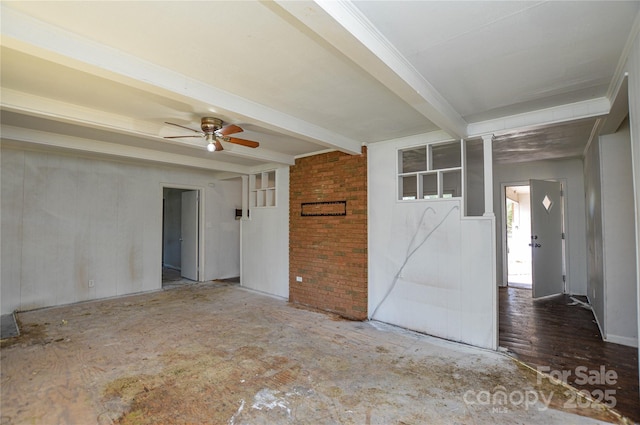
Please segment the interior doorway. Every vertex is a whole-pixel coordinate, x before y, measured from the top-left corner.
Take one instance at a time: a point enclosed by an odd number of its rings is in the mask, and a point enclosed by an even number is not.
[[[527,182],[503,184],[502,198],[503,208],[503,285],[511,287],[531,290],[533,298],[538,298],[565,293],[566,289],[566,281],[565,210],[563,190],[564,183],[560,181],[531,179]]]
[[[199,280],[200,262],[200,191],[195,189],[164,187],[163,192],[162,248],[162,287],[174,285],[192,283]]]
[[[505,186],[506,234],[507,266],[507,285],[527,289],[532,289],[532,259],[530,243],[531,216],[530,211],[530,185],[525,185]]]

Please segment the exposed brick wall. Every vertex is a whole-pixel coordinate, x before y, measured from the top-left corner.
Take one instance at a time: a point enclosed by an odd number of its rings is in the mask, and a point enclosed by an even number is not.
[[[361,155],[350,155],[339,152],[334,152],[297,159],[290,171],[290,248],[289,298],[292,302],[336,313],[345,317],[362,320],[367,318],[367,168],[366,147]],[[301,216],[301,203],[346,201],[346,216]],[[303,282],[296,282],[296,276],[303,277]],[[334,212],[337,206],[325,206]]]

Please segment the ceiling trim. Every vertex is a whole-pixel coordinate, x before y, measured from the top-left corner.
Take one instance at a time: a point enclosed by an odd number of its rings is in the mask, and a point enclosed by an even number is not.
[[[478,122],[468,124],[468,138],[480,136],[484,134],[502,132],[534,126],[540,126],[556,124],[560,123],[605,115],[609,113],[611,106],[609,100],[605,97],[568,104],[504,117],[497,119]]]
[[[223,109],[261,124],[268,128],[287,132],[303,139],[312,141],[328,148],[332,148],[351,154],[361,154],[361,141],[352,139],[330,130],[225,91],[125,53],[81,37],[64,30],[29,17],[2,4],[0,5],[2,17],[2,43],[8,47],[106,78],[162,95],[184,97],[199,101],[218,109]]]
[[[397,138],[371,144],[370,146],[375,146],[385,144],[391,144],[396,148],[402,149],[410,147],[420,147],[426,144],[454,141],[457,140],[441,129],[436,131]]]
[[[447,101],[373,25],[351,1],[315,0],[316,5],[305,2],[276,1],[280,6],[358,65],[426,118],[455,138],[466,136],[467,123]],[[344,31],[336,31],[335,26],[327,26],[327,14],[353,37],[345,37]]]
[[[628,70],[626,69],[628,57],[637,37],[640,32],[640,10],[636,16],[623,50],[612,79],[606,95],[608,99],[613,102],[613,101],[619,90]]]
[[[260,148],[251,148],[230,143],[224,143],[224,152],[233,155],[233,156],[245,158],[287,165],[295,165],[295,158],[294,156]]]
[[[612,103],[610,112],[606,118],[602,127],[600,130],[599,135],[606,134],[612,134],[617,131],[624,120],[629,114],[629,101],[628,78],[628,74],[625,73],[619,88],[615,94],[615,97],[611,99]]]
[[[33,130],[11,126],[2,126],[2,139],[46,146],[94,154],[104,155],[141,160],[215,171],[222,171],[247,174],[251,171],[249,167],[220,161],[164,152],[150,149],[116,144],[71,136]]]
[[[297,155],[295,157],[296,160],[299,159],[312,156],[330,153],[335,151],[335,149],[327,149],[325,150],[313,152]]]
[[[587,142],[583,150],[582,155],[584,157],[586,157],[592,143],[596,139],[600,133],[603,126],[606,120],[602,118],[597,118],[593,126]]]
[[[264,163],[259,165],[251,166],[249,167],[250,173],[251,174],[259,173],[262,172],[275,170],[281,168],[281,164],[273,163]]]
[[[217,172],[212,174],[212,178],[216,180],[229,180],[239,178],[244,175],[247,175],[245,174],[229,172]]]

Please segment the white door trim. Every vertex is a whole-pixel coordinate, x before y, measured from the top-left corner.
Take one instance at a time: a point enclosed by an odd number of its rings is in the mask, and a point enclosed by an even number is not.
[[[502,271],[501,269],[502,279],[499,286],[507,286],[508,280],[508,273],[507,236],[506,229],[507,223],[506,200],[506,187],[513,186],[528,186],[530,181],[526,181],[508,182],[500,184],[500,209],[501,213],[500,234],[502,249]]]

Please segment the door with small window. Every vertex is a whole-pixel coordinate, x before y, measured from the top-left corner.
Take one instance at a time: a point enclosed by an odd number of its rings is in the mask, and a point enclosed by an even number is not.
[[[560,182],[550,181],[530,180],[531,228],[531,237],[533,296],[535,298],[564,293],[563,265],[563,220],[562,187]]]

